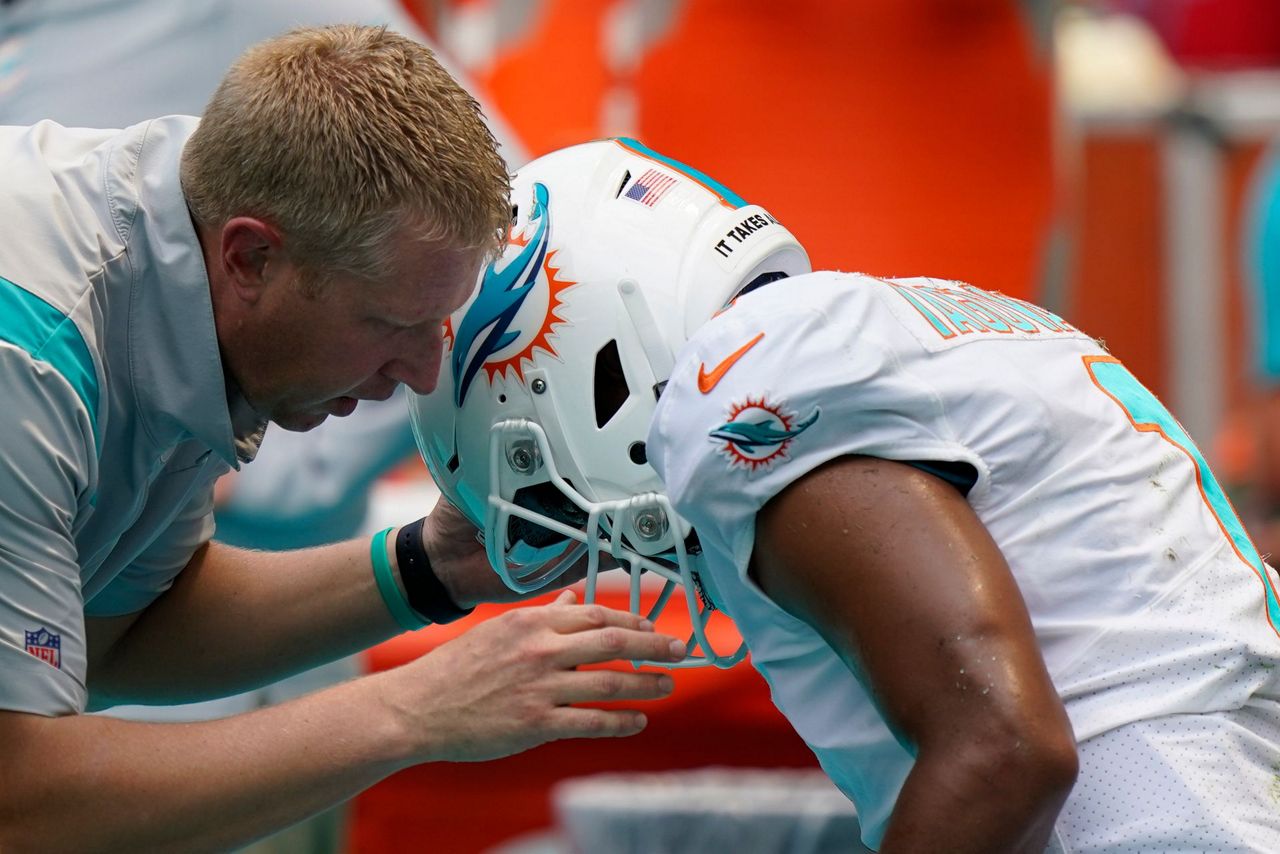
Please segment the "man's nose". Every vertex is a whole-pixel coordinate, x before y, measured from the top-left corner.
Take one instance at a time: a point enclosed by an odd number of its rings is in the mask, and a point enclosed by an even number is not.
[[[443,352],[443,337],[438,334],[426,336],[389,363],[382,373],[395,381],[405,384],[411,391],[423,395],[428,394],[436,388]]]

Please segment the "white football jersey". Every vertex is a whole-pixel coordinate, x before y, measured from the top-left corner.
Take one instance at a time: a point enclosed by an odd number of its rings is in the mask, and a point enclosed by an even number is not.
[[[786,486],[829,459],[854,453],[901,461],[968,463],[977,475],[967,499],[1006,557],[1027,605],[1045,661],[1081,742],[1134,721],[1165,715],[1238,709],[1253,695],[1280,695],[1280,610],[1274,572],[1262,562],[1196,447],[1156,398],[1095,341],[1044,309],[963,284],[932,279],[883,280],[861,275],[821,272],[780,281],[742,297],[696,334],[680,354],[651,426],[648,452],[677,510],[694,525],[704,550],[706,592],[737,624],[778,705],[816,754],[829,775],[857,805],[868,844],[877,845],[913,758],[882,720],[867,691],[812,627],[786,613],[760,592],[747,575],[757,511]]]

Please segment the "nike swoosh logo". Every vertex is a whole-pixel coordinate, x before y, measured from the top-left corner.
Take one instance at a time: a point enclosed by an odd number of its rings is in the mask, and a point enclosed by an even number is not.
[[[760,332],[756,336],[716,365],[712,370],[708,371],[705,364],[700,365],[698,376],[698,387],[701,393],[706,394],[710,393],[734,364],[740,359],[757,343],[764,337],[764,332]]]

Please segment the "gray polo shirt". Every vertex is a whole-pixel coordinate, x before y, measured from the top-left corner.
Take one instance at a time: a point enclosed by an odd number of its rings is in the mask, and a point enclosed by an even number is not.
[[[212,482],[237,461],[237,445],[249,457],[252,443],[238,442],[215,334],[208,278],[178,180],[179,154],[199,120],[174,115],[119,131],[71,130],[46,122],[28,128],[0,126],[0,484],[0,708],[51,715],[83,711],[86,701],[85,617],[122,615],[142,610],[166,589],[197,548],[212,536]],[[253,424],[253,415],[237,403],[237,424]]]

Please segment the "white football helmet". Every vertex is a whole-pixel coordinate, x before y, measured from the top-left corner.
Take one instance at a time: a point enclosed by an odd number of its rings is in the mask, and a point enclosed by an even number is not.
[[[513,223],[505,254],[485,269],[469,302],[446,322],[446,352],[437,389],[428,396],[411,395],[411,412],[417,443],[439,488],[482,530],[490,562],[510,588],[527,593],[550,583],[585,553],[588,558],[587,601],[593,601],[602,552],[631,572],[631,608],[639,613],[641,569],[666,579],[648,615],[653,620],[680,585],[694,626],[686,662],[728,667],[746,652],[716,653],[706,639],[705,624],[712,608],[699,589],[697,537],[675,512],[646,456],[645,443],[651,416],[679,349],[693,332],[740,293],[756,284],[810,271],[807,255],[796,239],[763,208],[750,204],[717,182],[630,139],[613,139],[563,149],[528,163],[513,179]]]

